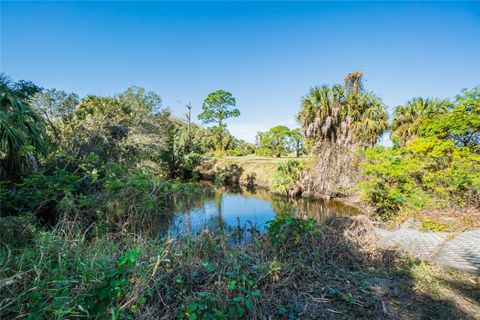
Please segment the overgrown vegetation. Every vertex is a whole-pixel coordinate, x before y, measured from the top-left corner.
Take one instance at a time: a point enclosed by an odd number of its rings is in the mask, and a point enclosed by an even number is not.
[[[391,148],[379,147],[364,152],[368,160],[363,166],[368,177],[361,185],[364,194],[378,209],[382,216],[389,217],[402,211],[409,212],[417,212],[424,207],[430,210],[457,210],[480,209],[480,151],[479,147],[480,127],[480,87],[469,91],[465,91],[455,99],[455,103],[448,108],[437,111],[439,103],[435,101],[426,101],[418,106],[421,110],[409,112],[413,118],[406,122],[402,112],[405,108],[401,106],[397,108],[394,123],[404,122],[392,134],[392,140],[402,136],[401,143]],[[407,109],[416,107],[409,103]],[[424,110],[430,110],[426,118]]]
[[[265,231],[240,227],[232,233],[222,230],[196,235],[182,234],[174,239],[158,237],[158,230],[147,227],[158,216],[168,221],[171,204],[201,190],[194,182],[203,156],[242,156],[256,152],[254,146],[232,136],[226,129],[225,120],[239,115],[233,95],[221,90],[210,94],[205,101],[200,119],[218,124],[206,129],[191,122],[189,113],[186,121],[176,118],[162,104],[159,94],[135,87],[110,97],[93,96],[81,97],[55,89],[45,90],[28,81],[11,82],[3,74],[0,80],[0,312],[0,318],[57,319],[156,319],[325,318],[376,318],[473,317],[480,312],[478,278],[453,272],[448,274],[392,251],[380,248],[371,222],[364,217],[326,219],[322,224],[281,213],[270,223]],[[245,183],[253,187],[259,179],[272,182],[272,191],[286,195],[313,194],[342,195],[357,182],[357,165],[364,154],[367,159],[362,168],[368,179],[361,184],[367,199],[375,205],[382,216],[388,217],[402,211],[426,208],[478,210],[480,200],[480,164],[478,144],[480,136],[480,89],[462,92],[453,105],[428,101],[408,105],[409,119],[400,118],[403,112],[398,108],[395,131],[398,141],[393,148],[372,147],[386,128],[386,109],[379,98],[363,90],[360,72],[346,76],[344,86],[315,88],[304,98],[300,115],[301,131],[279,126],[260,136],[257,153],[265,150],[277,157],[294,150],[297,158],[304,151],[302,131],[320,163],[316,166],[306,161],[275,159],[265,178],[248,171]],[[239,183],[244,169],[229,162],[214,176],[219,183]],[[424,215],[422,227],[444,227]],[[460,301],[459,286],[475,301]],[[398,300],[406,306],[399,310]],[[428,284],[422,277],[428,273]]]
[[[301,126],[301,131],[306,139],[306,144],[312,152],[314,157],[308,171],[296,185],[297,189],[295,193],[306,196],[319,195],[326,197],[339,197],[346,196],[362,178],[358,163],[362,160],[358,149],[371,148],[388,128],[388,115],[383,101],[372,92],[365,91],[363,84],[363,74],[359,72],[352,72],[345,77],[343,85],[336,84],[332,86],[326,85],[311,88],[308,94],[302,98],[301,108],[298,116]]]
[[[331,319],[399,317],[414,318],[434,317],[443,318],[473,317],[480,307],[476,303],[479,282],[475,277],[453,272],[446,273],[424,264],[403,258],[395,253],[378,249],[370,224],[363,218],[331,218],[319,227],[314,222],[279,216],[270,226],[267,234],[257,235],[245,246],[230,241],[225,233],[204,233],[195,238],[183,237],[174,242],[166,239],[148,240],[126,234],[114,234],[90,239],[81,234],[37,230],[29,246],[15,246],[3,243],[0,256],[1,261],[0,314],[3,318],[19,317],[41,319],[89,318],[138,319],[174,318],[179,319],[261,319],[269,316],[282,319],[320,317]],[[461,297],[453,292],[460,286],[464,286],[462,290],[474,300],[469,302],[461,301],[461,310],[454,302]]]

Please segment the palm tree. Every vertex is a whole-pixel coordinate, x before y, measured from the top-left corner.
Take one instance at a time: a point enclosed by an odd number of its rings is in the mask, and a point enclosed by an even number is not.
[[[391,128],[392,130],[391,138],[398,146],[404,146],[409,141],[413,139],[417,134],[420,124],[427,118],[437,114],[446,113],[451,106],[450,102],[447,100],[415,98],[407,102],[405,106],[397,106],[394,112],[394,117]]]
[[[28,164],[36,166],[36,162],[32,152],[45,154],[47,150],[47,146],[45,128],[43,119],[29,106],[24,96],[19,92],[15,88],[4,74],[0,74],[0,175],[4,172],[12,174],[18,172],[17,170],[25,169]]]
[[[302,99],[302,105],[298,118],[302,126],[302,132],[306,137],[321,143],[327,142],[333,144],[349,146],[353,145],[365,147],[373,145],[388,127],[388,116],[383,102],[371,92],[363,91],[362,72],[352,72],[346,76],[344,85],[339,85],[315,87]]]

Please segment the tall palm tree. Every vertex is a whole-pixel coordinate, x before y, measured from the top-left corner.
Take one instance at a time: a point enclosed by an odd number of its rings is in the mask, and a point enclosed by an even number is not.
[[[15,88],[4,74],[0,74],[0,175],[2,171],[13,174],[20,170],[25,168],[29,163],[35,165],[36,162],[32,152],[42,153],[46,153],[47,147],[45,128],[43,119],[29,106],[22,94],[16,91]]]
[[[321,143],[326,142],[341,145],[355,145],[365,147],[373,145],[388,127],[388,117],[385,106],[381,100],[372,93],[364,91],[361,72],[354,72],[346,75],[344,85],[335,85],[331,87],[327,85],[312,88],[308,94],[303,97],[301,109],[298,118],[302,126],[302,132],[306,137]]]
[[[397,145],[402,146],[407,142],[413,139],[417,134],[420,124],[427,118],[437,114],[446,113],[451,106],[450,102],[447,100],[431,99],[426,99],[419,97],[421,98],[415,98],[407,102],[405,106],[396,106],[394,113],[394,117],[391,128],[392,130],[391,138]]]

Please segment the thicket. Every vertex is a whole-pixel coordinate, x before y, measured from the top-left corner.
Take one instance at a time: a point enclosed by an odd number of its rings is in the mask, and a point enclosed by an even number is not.
[[[438,209],[480,209],[480,87],[462,92],[448,108],[434,100],[429,108],[424,105],[411,105],[410,118],[407,122],[403,113],[404,107],[397,107],[394,123],[399,124],[391,135],[396,143],[392,148],[376,147],[365,152],[367,159],[363,166],[367,179],[360,186],[368,200],[375,205],[383,217],[390,217],[403,210],[417,211],[423,208]]]
[[[154,216],[167,215],[171,204],[175,197],[185,198],[199,190],[197,186],[179,179],[191,177],[193,170],[208,147],[203,143],[205,130],[195,126],[189,127],[183,122],[173,117],[167,109],[161,108],[161,98],[154,93],[135,86],[113,97],[89,96],[80,100],[74,95],[52,90],[45,90],[29,82],[21,81],[13,83],[2,75],[0,86],[1,91],[0,126],[0,225],[1,231],[0,318],[18,315],[31,319],[74,318],[119,318],[122,311],[113,303],[127,292],[130,281],[128,277],[139,253],[137,248],[124,252],[121,238],[130,234],[145,235],[149,232],[147,224]],[[149,237],[155,237],[158,230],[150,230]],[[135,304],[141,303],[143,298],[139,297]]]
[[[263,236],[254,230],[238,229],[226,234],[223,230],[214,233],[203,233],[197,237],[183,236],[177,239],[147,239],[127,233],[116,233],[89,239],[82,233],[65,233],[58,227],[54,232],[37,229],[28,245],[3,244],[0,248],[1,277],[0,298],[0,317],[5,318],[20,317],[30,319],[159,319],[262,319],[270,317],[285,319],[320,317],[331,319],[358,318],[383,318],[387,312],[392,317],[422,318],[426,315],[437,318],[458,318],[465,314],[446,303],[439,275],[446,278],[446,273],[378,247],[372,224],[365,217],[345,218],[330,218],[319,226],[312,220],[302,220],[287,216],[277,216]],[[471,284],[466,289],[475,298],[479,288],[472,279],[449,271],[449,279],[454,287],[459,279]],[[251,239],[246,243],[242,242],[245,237]],[[397,308],[399,300],[403,308]]]
[[[28,99],[5,87],[3,95],[10,96],[10,105],[18,105],[36,116],[23,121],[35,121],[25,127],[37,126],[46,132],[41,136],[32,130],[9,135],[18,124],[14,117],[26,117],[20,109],[7,109],[6,114],[11,122],[2,127],[2,143],[16,147],[2,150],[5,155],[1,164],[5,178],[0,186],[1,216],[32,214],[49,223],[55,223],[65,216],[75,220],[81,220],[83,227],[98,220],[104,224],[118,224],[117,219],[137,213],[154,212],[164,205],[169,193],[180,188],[182,183],[169,181],[172,177],[189,176],[200,159],[200,148],[195,139],[182,139],[183,124],[171,116],[168,110],[160,110],[160,98],[155,94],[139,88],[131,88],[113,97],[90,96],[81,100],[78,105],[62,118],[49,119],[52,126],[47,132],[44,119],[31,105]],[[19,159],[30,159],[37,165],[28,171],[15,167]],[[36,140],[42,139],[41,143],[31,144]],[[52,114],[57,110],[46,110]],[[55,133],[55,139],[48,138]]]

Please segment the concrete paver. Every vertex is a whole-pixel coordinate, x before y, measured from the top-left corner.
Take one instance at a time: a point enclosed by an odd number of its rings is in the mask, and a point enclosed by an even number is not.
[[[453,238],[449,241],[446,241],[437,254],[433,257],[433,261],[443,265],[453,267],[468,272],[480,274],[480,230],[470,231],[461,233]]]
[[[376,228],[376,232],[383,240],[383,245],[390,248],[395,247],[400,248],[421,259],[430,259],[439,264],[461,270],[467,272],[480,274],[480,229],[476,230],[459,233],[427,232],[421,232],[415,229],[406,227],[402,227],[400,230],[392,231]]]

